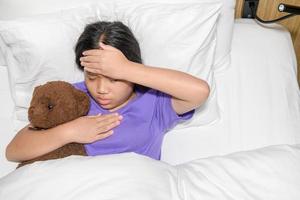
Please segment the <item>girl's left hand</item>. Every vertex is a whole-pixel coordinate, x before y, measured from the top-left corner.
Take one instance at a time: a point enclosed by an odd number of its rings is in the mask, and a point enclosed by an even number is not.
[[[120,50],[109,45],[106,45],[100,42],[100,47],[103,49],[96,49],[84,51],[83,54],[84,56],[80,58],[81,64],[84,68],[86,70],[90,72],[99,74],[115,79],[120,79],[124,78],[123,73],[127,73],[125,68],[129,65],[130,62],[124,55]]]

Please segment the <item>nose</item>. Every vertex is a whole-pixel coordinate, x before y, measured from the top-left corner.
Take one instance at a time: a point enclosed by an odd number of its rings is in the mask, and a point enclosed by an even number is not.
[[[97,87],[97,93],[101,94],[105,94],[108,93],[108,89],[106,81],[104,78],[100,78],[99,80],[98,78]]]

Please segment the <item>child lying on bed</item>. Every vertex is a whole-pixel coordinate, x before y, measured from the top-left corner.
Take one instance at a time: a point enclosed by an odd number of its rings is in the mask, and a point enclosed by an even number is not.
[[[129,28],[120,22],[97,22],[86,26],[84,31],[79,38],[75,49],[77,66],[84,71],[85,82],[74,83],[75,87],[87,93],[91,98],[91,106],[88,115],[50,129],[37,131],[29,129],[30,124],[20,130],[7,147],[6,156],[8,160],[17,162],[29,160],[52,151],[70,142],[84,143],[88,155],[95,155],[112,154],[124,152],[133,152],[145,155],[160,160],[161,146],[164,134],[181,120],[186,120],[192,117],[195,109],[205,102],[209,94],[209,86],[205,81],[183,72],[163,68],[146,66],[142,64],[140,49],[137,41]]]

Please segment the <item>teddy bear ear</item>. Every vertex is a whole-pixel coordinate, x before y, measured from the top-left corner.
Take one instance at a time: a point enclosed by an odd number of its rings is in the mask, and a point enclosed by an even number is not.
[[[38,85],[40,86],[37,86],[34,88],[32,96],[35,96],[37,92],[39,89],[39,87],[40,89],[42,85]]]
[[[30,103],[30,106],[28,107],[31,107],[35,100],[37,96],[38,91],[39,91],[42,86],[43,85],[38,85],[40,86],[36,86],[33,91],[32,96]]]
[[[90,100],[87,94],[79,90],[74,88],[74,92],[76,103],[77,101],[77,106],[78,114],[79,116],[83,116],[87,114],[89,110],[90,106]]]

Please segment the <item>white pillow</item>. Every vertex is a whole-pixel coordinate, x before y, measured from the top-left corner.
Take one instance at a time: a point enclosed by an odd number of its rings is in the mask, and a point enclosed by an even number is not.
[[[222,4],[222,8],[220,14],[217,24],[217,42],[215,55],[214,64],[213,68],[215,73],[223,72],[230,67],[231,59],[230,55],[231,49],[231,45],[233,33],[234,20],[235,8],[236,0],[219,0]],[[127,5],[140,3],[141,4],[148,2],[171,3],[171,4],[178,3],[210,3],[214,1],[210,0],[155,0],[114,0],[116,4],[120,4]]]
[[[186,72],[207,81],[210,86],[211,93],[207,101],[200,108],[196,109],[195,115],[192,119],[177,125],[174,129],[179,129],[188,127],[205,125],[214,123],[220,119],[219,112],[219,108],[217,102],[215,82],[212,69],[216,45],[216,23],[219,16],[221,5],[219,1],[215,1],[193,4],[146,4],[138,3],[129,5],[128,0],[115,5],[114,11],[116,19],[122,21],[131,28],[140,44],[142,56],[144,64],[152,66],[159,66]]]
[[[31,0],[22,1],[16,0],[2,0],[1,2],[2,8],[0,5],[0,19],[14,19],[20,17],[39,14],[56,11],[61,9],[65,9],[81,5],[85,5],[91,3],[100,2],[99,0],[84,0],[86,1],[78,0],[45,0],[41,1]],[[234,22],[234,17],[236,0],[219,0],[223,4],[221,12],[220,17],[217,24],[217,42],[215,59],[214,63],[214,67],[215,71],[223,71],[230,66],[230,52],[231,48],[232,34]],[[130,4],[155,2],[162,3],[190,3],[209,2],[212,0],[146,0],[101,0],[101,2],[106,4],[111,3],[117,2],[121,3]]]
[[[3,44],[4,42],[3,43],[1,36],[0,38],[0,66],[5,66],[6,64],[6,60],[4,56],[4,49],[3,51],[1,47],[3,46],[2,44],[1,46],[1,42]]]
[[[73,48],[79,35],[83,30],[85,24],[93,22],[97,19],[102,20],[108,20],[107,16],[111,16],[112,8],[105,5],[98,5],[103,11],[100,16],[97,16],[97,9],[93,6],[87,6],[63,11],[47,15],[48,14],[27,18],[22,18],[18,20],[0,22],[0,36],[4,42],[0,44],[7,63],[11,92],[15,105],[15,118],[14,123],[15,131],[19,129],[23,126],[28,123],[27,114],[27,110],[31,99],[33,88],[50,80],[65,80],[70,82],[83,80],[83,76],[81,71],[75,67],[74,56],[74,52]]]
[[[164,67],[164,66],[191,73],[206,80],[211,85],[211,95],[205,104],[198,109],[194,118],[184,124],[180,124],[177,128],[202,125],[215,122],[219,119],[219,113],[215,91],[215,85],[212,72],[212,68],[216,42],[216,23],[220,12],[221,4],[216,0],[209,3],[185,4],[151,4],[122,6],[113,8],[110,4],[95,4],[88,6],[65,10],[59,12],[9,21],[1,21],[0,26],[0,35],[5,43],[2,47],[8,66],[11,90],[16,107],[16,115],[15,126],[17,131],[27,123],[27,109],[29,105],[32,93],[34,87],[47,81],[60,79],[72,82],[83,80],[82,73],[76,68],[73,48],[86,23],[101,20],[120,20],[129,25],[141,44],[141,50],[146,64],[153,64]],[[149,22],[154,16],[166,16],[150,26]],[[164,31],[157,35],[156,29],[164,25]],[[183,49],[179,52],[173,48],[186,46],[190,48]],[[156,51],[159,45],[161,53],[153,56]],[[153,38],[146,32],[151,30]],[[185,11],[180,10],[185,7]],[[185,32],[185,27],[189,27]],[[162,37],[166,41],[161,41]],[[133,9],[135,12],[130,13]]]

